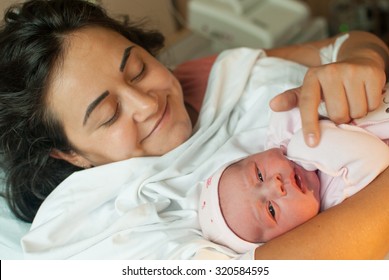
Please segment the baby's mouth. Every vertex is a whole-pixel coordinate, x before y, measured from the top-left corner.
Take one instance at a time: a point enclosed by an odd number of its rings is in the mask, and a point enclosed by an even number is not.
[[[302,180],[300,176],[301,175],[295,174],[294,178],[295,180],[296,185],[301,192],[304,193],[305,193],[305,190],[303,186]]]

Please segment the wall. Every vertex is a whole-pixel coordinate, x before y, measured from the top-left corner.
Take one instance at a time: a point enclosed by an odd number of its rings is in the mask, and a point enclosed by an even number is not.
[[[186,9],[188,0],[89,0],[100,3],[113,15],[121,19],[126,15],[131,17],[131,19],[140,19],[144,17],[148,18],[148,21],[151,28],[157,28],[164,34],[167,39],[167,43],[173,42],[177,36],[177,32],[180,28],[176,17],[173,16],[172,9],[173,5],[177,9],[180,17],[185,19],[187,14]],[[345,20],[345,12],[335,15],[331,15],[330,8],[332,3],[342,1],[340,0],[299,0],[308,4],[312,12],[312,16],[324,16],[332,27],[331,33],[336,33],[339,29],[336,21]],[[389,0],[352,0],[354,4],[367,3],[387,3],[387,10],[377,15],[377,12],[372,14],[377,16],[374,22],[370,23],[371,27],[362,26],[357,29],[368,29],[381,37],[387,42],[389,42]],[[19,2],[23,0],[0,0],[0,11],[2,11],[12,3]],[[355,21],[355,14],[349,18]]]
[[[301,1],[307,3],[311,10],[313,16],[322,16],[327,17],[329,13],[329,7],[331,0],[303,0]]]
[[[130,17],[131,20],[139,20],[143,19],[147,20],[147,26],[150,26],[150,28],[157,29],[163,33],[166,37],[170,37],[176,32],[177,28],[176,22],[171,14],[171,0],[130,0],[132,1],[124,0],[101,0],[102,5],[104,6],[111,15],[118,17],[121,19],[126,15]]]
[[[327,16],[328,14],[329,6],[329,2],[331,2],[331,0],[300,0],[303,2],[307,3],[310,8],[311,8],[312,12],[313,15],[318,16]],[[186,12],[186,6],[189,0],[173,0],[173,2],[177,7],[180,11],[182,13],[183,17],[186,17],[187,13]]]
[[[10,0],[0,0],[0,4],[1,18],[3,18],[3,16],[5,9],[9,7],[11,4],[19,2],[20,1]]]
[[[90,1],[92,2],[96,2],[103,5],[110,14],[120,19],[124,19],[127,15],[130,19],[139,20],[143,18],[147,19],[147,25],[151,28],[160,30],[168,39],[175,34],[177,30],[177,24],[171,13],[171,0],[100,0]],[[1,19],[3,16],[3,11],[10,5],[14,3],[22,2],[22,0],[0,0]]]
[[[94,2],[102,3],[111,13],[120,17],[126,14],[134,18],[140,18],[147,16],[150,20],[150,24],[160,29],[165,36],[170,37],[177,29],[176,21],[171,14],[171,1],[179,11],[184,20],[186,17],[186,9],[188,0],[130,0],[95,0]],[[302,0],[310,6],[314,15],[328,16],[329,4],[330,0]],[[14,0],[0,0],[0,10],[2,11],[12,3],[20,1]]]

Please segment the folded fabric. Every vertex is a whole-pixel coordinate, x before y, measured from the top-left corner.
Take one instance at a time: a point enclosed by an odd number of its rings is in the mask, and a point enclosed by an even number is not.
[[[221,53],[214,65],[209,80],[206,96],[198,122],[190,139],[166,155],[159,157],[135,158],[98,167],[75,173],[57,187],[41,206],[29,232],[21,239],[26,258],[57,259],[190,259],[203,249],[213,250],[231,258],[240,257],[237,253],[225,247],[212,243],[202,236],[199,225],[197,212],[201,182],[226,162],[263,150],[270,113],[269,102],[271,98],[287,89],[301,84],[306,70],[303,66],[280,59],[267,57],[264,51],[242,48]]]

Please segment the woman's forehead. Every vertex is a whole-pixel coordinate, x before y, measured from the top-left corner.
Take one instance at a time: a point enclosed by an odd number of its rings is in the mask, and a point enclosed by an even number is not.
[[[74,109],[78,107],[85,108],[95,97],[89,95],[100,94],[106,90],[107,82],[114,73],[119,71],[121,56],[124,50],[130,43],[126,38],[115,32],[107,29],[94,27],[89,27],[76,31],[68,36],[65,50],[61,61],[58,62],[55,70],[52,75],[48,88],[47,100],[56,113],[62,112],[67,114],[71,107]],[[68,107],[62,108],[65,103]],[[76,117],[73,113],[71,117]]]
[[[95,83],[99,75],[108,75],[114,69],[120,69],[120,58],[126,48],[133,43],[128,40],[120,34],[114,31],[98,27],[88,27],[76,31],[68,36],[63,55],[56,68],[53,74],[52,79],[54,86],[64,86],[63,84],[55,85],[58,82],[62,83],[65,80],[71,80],[76,83],[83,82],[83,79],[95,77]]]
[[[86,52],[108,49],[115,49],[120,48],[124,45],[133,44],[133,43],[119,33],[115,31],[106,28],[98,27],[86,27],[73,32],[67,38],[67,44],[66,49],[71,52],[76,50]]]

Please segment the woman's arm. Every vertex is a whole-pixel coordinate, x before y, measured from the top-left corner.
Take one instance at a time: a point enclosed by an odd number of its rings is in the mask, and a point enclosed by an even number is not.
[[[380,99],[388,70],[388,50],[385,44],[378,38],[371,34],[363,32],[352,32],[339,51],[336,63],[321,66],[318,49],[334,42],[337,38],[332,38],[321,41],[298,46],[277,49],[268,51],[268,55],[276,56],[289,59],[306,65],[310,67],[301,88],[285,93],[277,100],[282,110],[297,106],[303,111],[302,115],[305,138],[310,134],[318,135],[317,106],[321,99],[325,99],[328,111],[332,111],[330,117],[340,122],[346,122],[351,118],[358,114],[362,115],[373,109]],[[389,251],[389,169],[387,169],[365,188],[342,203],[320,214],[306,223],[258,248],[255,255],[257,259],[382,259]]]
[[[389,51],[385,43],[373,34],[359,31],[349,32],[349,37],[341,46],[338,53],[336,62],[321,66],[319,49],[335,42],[337,37],[300,45],[281,48],[267,51],[268,55],[289,59],[303,64],[309,67],[301,87],[287,91],[272,100],[271,106],[274,111],[285,111],[297,106],[300,108],[303,128],[306,143],[311,146],[317,145],[320,137],[317,109],[321,100],[325,100],[327,111],[331,120],[337,123],[346,123],[353,119],[362,117],[377,107],[380,101],[383,88],[386,82],[386,75],[389,71]]]
[[[370,58],[376,58],[378,63],[387,55],[387,47],[385,43],[374,34],[362,31],[351,31],[349,34],[350,36],[342,46],[338,56],[338,62],[348,58],[361,55]],[[286,46],[272,49],[267,49],[266,52],[268,56],[273,56],[282,58],[300,63],[309,67],[320,66],[321,64],[320,49],[334,43],[337,38],[344,34],[339,34],[335,36],[317,41],[310,42],[302,44]],[[388,58],[385,58],[385,67],[388,74],[389,71],[389,62]]]
[[[255,256],[256,259],[383,259],[389,251],[389,169],[387,169],[365,188],[342,203],[320,214],[306,223],[256,249]]]

